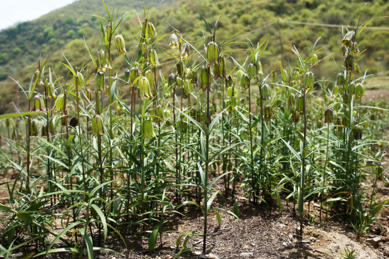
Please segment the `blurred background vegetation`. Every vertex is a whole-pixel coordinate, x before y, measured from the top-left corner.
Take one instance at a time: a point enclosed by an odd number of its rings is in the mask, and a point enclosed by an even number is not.
[[[367,83],[368,88],[386,88],[387,70],[389,63],[389,18],[380,16],[389,16],[389,3],[385,1],[354,1],[334,0],[330,1],[314,0],[276,0],[272,1],[230,0],[219,1],[201,0],[157,0],[142,1],[138,0],[114,0],[115,7],[120,6],[119,16],[129,11],[118,30],[125,38],[129,58],[133,55],[137,43],[134,34],[139,35],[139,24],[137,13],[142,21],[144,5],[150,12],[150,19],[156,27],[159,37],[169,33],[175,28],[196,48],[203,51],[204,42],[210,41],[205,26],[194,5],[201,11],[212,26],[224,10],[224,14],[220,22],[216,41],[220,42],[243,29],[246,31],[235,39],[235,43],[222,50],[228,55],[232,55],[240,62],[244,62],[248,53],[244,37],[248,38],[254,43],[270,38],[270,42],[262,60],[265,75],[273,69],[278,69],[281,59],[284,66],[295,63],[295,56],[290,49],[295,45],[303,54],[320,37],[318,48],[322,48],[317,55],[324,60],[314,70],[316,78],[333,79],[340,69],[341,53],[339,43],[346,28],[336,27],[328,27],[323,25],[356,25],[364,5],[366,4],[361,20],[363,25],[375,17],[380,17],[367,26],[372,27],[382,27],[365,29],[358,41],[368,36],[359,51],[365,51],[363,59],[357,62],[361,68],[361,73],[375,74]],[[64,61],[63,53],[74,66],[83,67],[89,63],[90,59],[83,41],[84,36],[92,53],[96,53],[100,45],[100,21],[95,15],[105,13],[104,6],[100,0],[81,0],[49,13],[34,21],[26,22],[0,32],[0,114],[12,111],[11,101],[16,101],[16,85],[9,77],[13,77],[25,86],[29,84],[39,57],[49,55],[47,64],[51,66],[57,77],[66,77],[67,69],[60,63]],[[168,38],[161,40],[157,47],[161,63],[175,63],[166,50]],[[113,68],[121,68],[122,74],[127,66],[125,59],[114,54]],[[317,25],[294,24],[289,21],[312,23]],[[162,73],[166,76],[170,71],[166,64]],[[20,94],[20,107],[24,106],[23,94]],[[106,0],[108,7],[112,7],[112,2]]]

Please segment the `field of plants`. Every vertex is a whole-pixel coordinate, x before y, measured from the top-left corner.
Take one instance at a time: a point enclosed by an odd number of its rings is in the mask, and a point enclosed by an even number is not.
[[[67,72],[59,75],[44,55],[38,59],[29,84],[25,85],[12,78],[19,88],[21,98],[26,98],[29,106],[24,110],[13,104],[17,113],[1,115],[1,167],[4,171],[0,188],[1,238],[0,255],[6,258],[173,258],[253,258],[358,258],[380,258],[375,256],[389,256],[388,209],[387,137],[389,102],[383,98],[365,98],[365,83],[374,75],[360,69],[358,63],[365,56],[364,43],[370,41],[364,30],[374,19],[362,21],[362,12],[353,28],[343,29],[338,42],[340,53],[332,65],[337,73],[318,78],[313,72],[326,57],[319,57],[318,38],[313,45],[301,50],[291,45],[294,61],[280,60],[273,69],[263,69],[261,61],[268,45],[276,44],[268,39],[255,43],[243,36],[244,29],[219,40],[218,27],[223,20],[223,11],[214,24],[208,23],[199,9],[197,15],[203,19],[203,48],[195,48],[193,42],[172,25],[169,34],[159,34],[151,21],[146,6],[136,19],[138,28],[132,28],[133,35],[120,35],[123,17],[117,15],[118,10],[106,5],[106,16],[97,16],[100,23],[100,42],[90,49],[85,39],[81,51],[87,50],[90,61],[78,67],[64,55],[64,62],[60,64]],[[374,249],[368,257],[352,245],[336,249],[335,254],[317,253],[308,247],[319,231],[326,231],[334,226],[348,228],[354,244],[370,243]],[[126,67],[112,69],[113,55],[117,55],[127,63]],[[236,45],[245,46],[247,57],[236,57]],[[137,45],[129,47],[125,39],[130,38],[137,40]],[[172,68],[169,74],[164,74],[164,67]]]

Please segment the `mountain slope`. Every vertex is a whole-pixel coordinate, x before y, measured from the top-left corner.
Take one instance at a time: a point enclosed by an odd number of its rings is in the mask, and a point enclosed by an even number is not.
[[[179,30],[188,41],[202,52],[204,41],[203,31],[208,43],[209,35],[203,22],[194,5],[202,12],[212,27],[224,9],[224,14],[218,28],[216,37],[218,42],[246,28],[244,35],[254,43],[270,38],[270,42],[262,62],[266,73],[277,66],[281,57],[280,37],[278,29],[277,16],[283,21],[298,21],[311,23],[355,25],[365,2],[359,0],[352,3],[339,0],[330,1],[308,0],[287,0],[267,1],[231,0],[220,1],[198,0],[172,1],[149,1],[145,6],[151,8],[150,19],[155,25],[160,36],[171,32],[173,27]],[[81,67],[90,62],[82,37],[86,38],[89,47],[93,54],[97,52],[101,39],[98,19],[91,15],[97,13],[105,16],[104,6],[100,0],[81,0],[43,16],[36,21],[24,23],[0,33],[0,80],[12,76],[25,83],[29,83],[40,52],[44,57],[49,53],[48,63],[57,75],[66,77],[66,69],[60,62],[64,62],[63,54],[75,65]],[[334,76],[338,71],[330,55],[335,53],[336,61],[342,61],[340,43],[342,36],[341,28],[332,28],[317,26],[292,24],[287,22],[278,24],[281,31],[283,60],[284,66],[294,62],[295,57],[291,49],[293,44],[303,52],[321,36],[317,49],[323,47],[319,54],[319,59],[326,58],[315,70],[318,78],[323,75]],[[362,71],[368,68],[370,73],[385,73],[389,64],[389,54],[386,50],[389,46],[389,30],[365,30],[358,41],[369,35],[368,39],[364,42],[361,51],[366,49],[365,56],[359,63]],[[130,11],[118,30],[125,38],[129,57],[133,54],[137,44],[132,29],[139,35],[139,25],[135,10],[143,17],[143,1],[116,0],[114,5],[121,6],[119,14]],[[374,17],[388,15],[389,3],[376,1],[366,6],[361,21],[365,23]],[[234,43],[224,50],[235,50],[226,54],[233,54],[241,63],[247,57],[247,47],[241,34]],[[10,108],[9,101],[14,100],[15,87],[0,87],[0,113]],[[165,50],[168,39],[162,39],[157,48],[161,59],[168,62],[169,56]],[[113,68],[126,67],[126,61],[114,53]],[[389,26],[388,18],[382,18],[375,21],[368,26]],[[15,86],[10,79],[0,83],[6,86]],[[1,58],[4,54],[8,55],[8,59]],[[169,66],[164,66],[166,73]],[[111,3],[106,2],[111,9]]]

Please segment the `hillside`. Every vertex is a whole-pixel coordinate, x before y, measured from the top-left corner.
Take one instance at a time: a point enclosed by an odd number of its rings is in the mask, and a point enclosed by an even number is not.
[[[270,38],[270,42],[262,62],[266,73],[279,64],[274,62],[281,59],[280,35],[278,30],[277,15],[281,21],[279,25],[283,46],[284,65],[294,61],[294,54],[290,51],[292,44],[303,51],[320,37],[319,46],[323,48],[318,59],[326,58],[315,72],[320,76],[326,71],[337,73],[332,58],[328,55],[341,52],[338,46],[341,39],[341,28],[292,24],[287,21],[294,21],[324,24],[353,25],[357,23],[360,12],[365,2],[361,1],[347,2],[339,0],[332,1],[304,0],[255,1],[239,0],[214,1],[204,0],[196,1],[192,0],[180,1],[173,4],[174,0],[161,2],[155,0],[146,2],[146,7],[151,8],[151,19],[155,25],[159,35],[172,32],[170,25],[181,31],[185,38],[191,41],[196,48],[203,49],[204,40],[202,31],[206,29],[203,21],[194,7],[195,4],[212,25],[225,9],[218,31],[217,40],[221,41],[230,35],[246,28],[246,37],[255,42]],[[58,77],[67,71],[59,61],[64,61],[61,53],[65,54],[69,61],[81,67],[90,61],[81,37],[85,37],[92,52],[96,52],[100,42],[99,21],[95,13],[105,14],[104,6],[100,0],[81,0],[52,12],[34,21],[20,24],[12,28],[0,32],[0,81],[1,88],[0,113],[11,108],[9,102],[13,99],[16,89],[8,76],[16,77],[20,82],[29,82],[40,53],[44,56],[49,55],[47,64],[51,65]],[[365,56],[359,63],[363,72],[369,66],[368,72],[384,76],[389,65],[389,55],[387,51],[389,44],[389,30],[365,30],[362,37],[369,36],[364,43]],[[115,7],[121,6],[119,16],[125,12],[130,11],[118,31],[125,36],[129,57],[136,44],[132,29],[138,32],[139,26],[134,9],[142,16],[143,12],[143,1],[138,0],[134,1],[115,0]],[[382,1],[373,1],[366,5],[361,21],[365,23],[374,17],[389,15],[389,4]],[[246,47],[242,36],[236,39],[237,43],[228,47],[234,50],[233,55],[243,62],[246,54],[235,50]],[[368,25],[389,27],[389,18],[380,18]],[[163,39],[159,45],[160,60],[164,58],[162,47],[167,44],[168,39]],[[126,66],[125,60],[121,57],[113,62],[115,67]],[[372,86],[382,86],[382,82],[378,81]],[[81,48],[85,51],[74,51]],[[107,1],[108,7],[113,5]],[[210,33],[204,32],[207,37]]]

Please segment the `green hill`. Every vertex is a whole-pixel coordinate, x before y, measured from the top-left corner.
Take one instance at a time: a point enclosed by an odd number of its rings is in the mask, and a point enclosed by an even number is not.
[[[172,31],[172,27],[177,28],[198,50],[203,50],[204,41],[203,32],[208,37],[204,23],[194,6],[195,4],[213,26],[224,8],[224,14],[220,23],[216,37],[219,42],[231,35],[245,28],[244,35],[255,43],[269,37],[270,41],[262,62],[266,73],[278,66],[281,56],[280,33],[282,40],[283,65],[294,62],[295,58],[291,49],[293,44],[303,52],[321,36],[318,46],[323,48],[319,54],[319,59],[326,58],[315,70],[317,76],[335,74],[339,71],[333,62],[331,54],[340,53],[339,44],[342,37],[342,27],[324,27],[317,24],[348,25],[357,25],[360,12],[364,5],[364,1],[347,1],[291,0],[259,1],[239,0],[211,1],[207,0],[159,1],[146,1],[146,8],[151,8],[150,19],[155,24],[158,34],[161,36]],[[53,68],[57,76],[66,76],[66,70],[60,61],[64,61],[62,53],[76,66],[86,65],[90,60],[82,38],[84,36],[93,54],[97,52],[101,38],[99,20],[94,14],[105,15],[105,8],[100,0],[81,0],[43,16],[35,21],[23,23],[0,32],[0,113],[11,109],[10,101],[15,100],[16,85],[7,76],[11,76],[24,83],[29,83],[40,52],[44,56],[49,55],[47,64]],[[358,62],[363,73],[367,68],[369,72],[384,78],[389,64],[389,54],[387,50],[389,46],[389,30],[375,29],[366,29],[359,40],[369,35],[360,51],[365,50],[365,57]],[[130,57],[136,46],[136,41],[132,31],[139,32],[139,27],[136,10],[143,20],[143,1],[137,0],[130,1],[114,0],[115,7],[121,6],[119,16],[128,10],[129,12],[118,30],[125,38]],[[385,1],[372,1],[367,3],[360,22],[365,23],[374,17],[389,15],[389,4]],[[235,50],[229,53],[243,63],[247,55],[247,46],[244,42],[244,38],[241,34],[227,49]],[[380,18],[370,23],[368,27],[389,27],[389,18]],[[157,48],[161,59],[168,58],[165,49],[168,39],[162,39]],[[123,57],[114,56],[113,68],[126,67],[126,62]],[[309,23],[316,23],[316,25],[303,25],[287,22],[294,21]],[[375,81],[374,87],[383,86],[382,81]],[[107,1],[107,5],[111,8],[112,2]],[[281,22],[277,24],[277,15]]]

